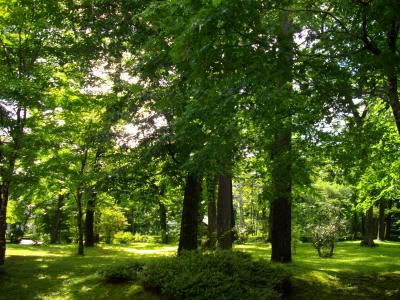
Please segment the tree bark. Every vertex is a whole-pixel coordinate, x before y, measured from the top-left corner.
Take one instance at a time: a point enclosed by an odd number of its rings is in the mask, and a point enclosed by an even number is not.
[[[218,183],[217,218],[217,231],[218,247],[221,249],[232,249],[233,237],[232,233],[233,225],[233,207],[232,184],[232,179],[231,175],[226,174],[222,174],[218,176],[219,185]]]
[[[178,250],[178,255],[181,255],[183,251],[188,250],[193,250],[197,249],[198,221],[198,212],[201,195],[202,186],[201,185],[201,177],[198,176],[192,173],[187,175],[186,184],[184,195],[181,221],[180,236]]]
[[[78,238],[78,255],[84,255],[84,251],[83,230],[83,218],[82,201],[82,197],[83,193],[81,183],[78,187],[77,191],[77,195],[76,199],[78,212],[77,218]]]
[[[397,128],[399,135],[400,133],[400,108],[398,90],[398,78],[396,70],[396,66],[393,64],[387,64],[386,68],[389,68],[387,73],[388,87],[388,96]],[[387,33],[387,38],[388,48],[391,54],[390,58],[395,59],[397,50],[397,42],[399,31],[398,20],[393,20],[390,25],[390,27]]]
[[[364,236],[362,241],[361,242],[361,246],[372,247],[374,247],[375,246],[373,234],[374,234],[374,229],[373,210],[373,206],[372,206],[367,210],[365,220],[365,236]]]
[[[272,160],[271,165],[272,197],[271,204],[271,245],[272,249],[271,260],[275,262],[291,263],[291,203],[292,181],[292,149],[291,145],[292,123],[292,116],[290,100],[293,94],[292,84],[293,54],[293,28],[289,12],[281,12],[280,19],[280,31],[277,37],[277,43],[279,48],[277,60],[280,67],[277,84],[277,90],[280,94],[281,99],[275,99],[274,107],[275,111],[274,120],[274,130],[271,153]],[[291,1],[286,1],[285,4],[289,5]]]
[[[95,245],[94,226],[94,219],[96,200],[96,194],[97,193],[93,192],[90,199],[87,202],[86,210],[85,227],[85,246],[88,247],[92,247]]]
[[[392,220],[392,214],[390,210],[392,207],[392,200],[389,200],[388,202],[388,206],[389,212],[387,213],[386,220],[385,238],[385,240],[390,240],[391,238]]]
[[[169,240],[168,234],[167,217],[167,209],[164,203],[160,202],[159,203],[160,222],[161,234],[161,242],[164,244],[168,244]]]
[[[131,207],[131,209],[128,220],[130,225],[130,230],[132,234],[135,234],[136,233],[135,216],[135,211],[134,207]]]
[[[83,219],[82,201],[83,191],[83,185],[82,178],[87,163],[88,153],[88,149],[85,149],[84,154],[81,161],[81,168],[79,173],[80,177],[79,179],[80,181],[77,188],[76,200],[78,213],[77,216],[78,241],[78,255],[84,255],[84,241],[83,236],[84,238]]]
[[[380,200],[379,205],[379,210],[378,229],[378,240],[383,241],[385,240],[385,202],[384,200]]]
[[[58,198],[55,216],[53,227],[51,233],[50,242],[51,244],[55,244],[60,242],[59,231],[60,231],[62,212],[62,208],[64,205],[65,194],[60,193],[58,196]]]
[[[6,230],[7,226],[6,222],[7,208],[8,200],[9,188],[9,184],[10,183],[6,182],[0,186],[0,239],[0,266],[4,265],[5,261],[6,245]]]
[[[206,177],[207,194],[208,206],[207,204],[208,214],[208,240],[206,246],[209,249],[215,249],[217,240],[217,218],[216,195],[216,190],[218,178],[219,177],[212,175]]]
[[[239,227],[242,231],[245,227],[244,212],[244,207],[243,192],[242,185],[240,185],[238,186],[239,194],[238,198],[239,210]]]

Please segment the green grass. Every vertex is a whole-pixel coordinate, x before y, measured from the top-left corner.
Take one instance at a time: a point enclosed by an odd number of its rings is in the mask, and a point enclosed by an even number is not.
[[[125,299],[130,286],[129,284],[122,284],[116,285],[103,283],[96,272],[103,267],[111,264],[128,262],[133,260],[146,261],[165,255],[173,255],[177,247],[155,244],[137,243],[131,247],[111,246],[96,247],[87,249],[84,258],[76,255],[76,247],[71,245],[55,246],[42,246],[8,245],[4,273],[0,275],[0,300],[39,299],[82,299]],[[136,295],[134,299],[157,300],[161,298],[147,291],[144,291]]]
[[[176,254],[176,246],[167,246],[149,243],[136,243],[130,246],[104,246],[87,249],[84,258],[76,255],[76,247],[69,245],[57,246],[53,245],[47,246],[8,245],[6,265],[3,272],[0,276],[0,299],[4,300],[33,299],[129,299],[128,291],[134,294],[130,299],[145,300],[159,300],[164,299],[149,291],[143,290],[137,286],[131,287],[131,284],[107,284],[101,281],[96,272],[107,265],[123,263],[134,260],[144,262],[152,260],[162,256],[170,256]],[[301,244],[296,248],[296,253],[293,257],[293,263],[286,266],[293,274],[293,299],[400,299],[400,243],[392,242],[379,243],[379,247],[370,249],[359,246],[359,242],[343,242],[336,245],[334,257],[330,258],[319,258],[310,244]],[[270,244],[253,244],[237,245],[235,249],[251,253],[255,259],[270,259]]]
[[[314,248],[308,243],[298,245],[293,259],[293,263],[287,266],[294,276],[293,285],[293,294],[292,299],[305,299],[309,300],[330,299],[400,299],[400,242],[379,242],[376,248],[359,247],[360,241],[354,242],[341,242],[336,245],[334,256],[330,258],[319,258]],[[251,253],[255,258],[270,259],[270,245],[247,244],[238,246],[235,248]]]

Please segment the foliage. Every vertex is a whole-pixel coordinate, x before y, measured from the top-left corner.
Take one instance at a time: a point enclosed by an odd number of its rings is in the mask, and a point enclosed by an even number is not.
[[[329,257],[333,256],[333,253],[335,244],[343,230],[344,223],[336,220],[332,220],[328,223],[322,224],[316,226],[312,228],[313,233],[312,242],[313,240],[313,245],[316,249],[320,257]]]
[[[125,228],[128,224],[125,216],[123,212],[122,212],[117,208],[113,209],[109,208],[104,208],[106,209],[102,210],[98,226],[99,233],[104,237],[105,242],[109,244],[113,241],[114,235],[119,231]]]
[[[116,233],[115,233],[113,242],[117,244],[127,244],[131,243],[134,239],[134,235],[130,232],[126,232],[120,231]]]
[[[229,252],[218,252],[212,253],[186,253],[180,257],[165,259],[145,266],[142,273],[141,278],[143,285],[147,287],[159,289],[162,293],[177,299],[268,299],[280,299],[283,292],[288,294],[290,286],[289,274],[278,266],[261,261],[253,261],[249,255],[243,253]]]
[[[129,281],[136,281],[138,278],[138,273],[142,270],[144,265],[138,262],[130,262],[132,263],[118,264],[102,269],[99,273],[103,280],[109,283],[119,283]]]

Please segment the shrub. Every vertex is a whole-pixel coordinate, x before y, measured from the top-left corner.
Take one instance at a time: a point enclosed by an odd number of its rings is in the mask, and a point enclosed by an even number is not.
[[[279,266],[268,263],[264,261],[252,261],[250,255],[242,253],[227,251],[216,251],[218,252],[202,254],[197,252],[192,252],[184,253],[181,257],[167,258],[145,266],[140,276],[143,286],[158,290],[163,294],[176,299],[210,300],[214,299],[218,300],[239,299],[281,299],[282,295],[288,292],[290,287],[289,274]]]
[[[134,235],[130,232],[126,232],[118,231],[114,236],[114,243],[119,244],[127,244],[131,243],[134,239]]]
[[[313,239],[312,237],[313,245],[318,253],[319,257],[329,257],[333,256],[333,252],[335,244],[340,235],[343,231],[344,223],[339,220],[331,220],[330,223],[318,225],[313,228]]]
[[[138,278],[138,274],[143,268],[143,264],[136,262],[129,262],[131,263],[112,265],[107,267],[99,272],[99,274],[104,281],[111,283],[119,283],[131,281],[136,281]]]
[[[116,233],[126,227],[128,223],[125,216],[121,210],[117,209],[106,208],[101,211],[100,221],[98,225],[99,231],[103,236],[106,243],[109,244],[112,242],[115,234]]]

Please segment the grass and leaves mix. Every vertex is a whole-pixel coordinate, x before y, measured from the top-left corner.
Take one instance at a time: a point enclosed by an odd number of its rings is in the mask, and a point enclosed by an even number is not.
[[[127,246],[112,245],[89,248],[83,258],[75,255],[76,247],[69,245],[55,246],[9,245],[7,252],[7,259],[4,271],[0,276],[0,299],[109,299],[165,300],[180,299],[247,299],[274,299],[286,291],[288,274],[292,274],[290,299],[400,299],[400,242],[385,242],[372,249],[360,247],[358,242],[341,242],[336,245],[334,256],[329,258],[320,258],[310,243],[299,244],[291,265],[269,264],[270,244],[252,243],[236,246],[235,250],[247,253],[191,253],[180,258],[176,257],[176,246],[151,243],[135,243]]]

